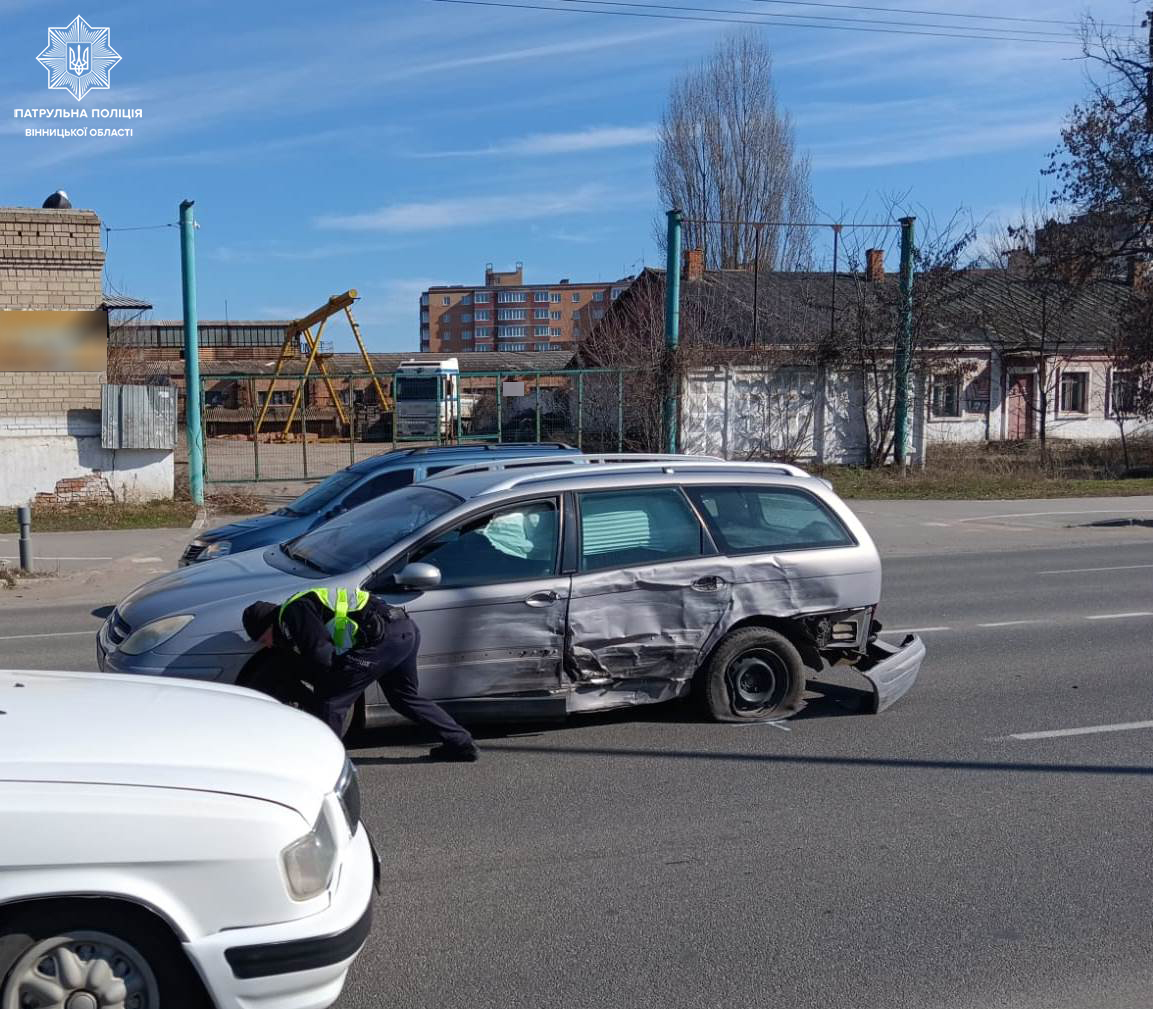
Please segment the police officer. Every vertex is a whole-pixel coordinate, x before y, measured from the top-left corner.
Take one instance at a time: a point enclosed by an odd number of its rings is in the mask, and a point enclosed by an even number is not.
[[[327,723],[339,737],[343,732],[352,707],[372,681],[378,681],[389,704],[400,714],[433,730],[442,742],[428,753],[431,760],[474,762],[479,754],[472,736],[439,706],[418,693],[417,659],[420,631],[402,608],[390,606],[361,589],[319,587],[297,593],[280,605],[259,601],[245,608],[242,619],[248,637],[266,647],[289,653],[302,664],[301,677],[313,686],[312,712]]]

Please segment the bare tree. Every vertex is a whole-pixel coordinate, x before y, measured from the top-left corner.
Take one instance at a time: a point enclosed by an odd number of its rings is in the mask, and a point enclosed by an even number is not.
[[[772,71],[772,54],[759,35],[750,31],[723,39],[707,62],[674,82],[660,128],[655,170],[659,193],[666,206],[682,210],[686,216],[684,228],[686,246],[704,250],[706,268],[738,268],[758,262],[772,269],[796,269],[808,264],[811,258],[810,232],[802,227],[751,228],[738,223],[707,224],[703,221],[732,222],[767,221],[801,224],[812,216],[808,158],[797,153],[791,116],[779,107]]]
[[[836,319],[836,353],[840,364],[857,372],[860,388],[859,408],[865,434],[864,461],[868,467],[884,465],[892,454],[895,429],[896,385],[894,378],[895,348],[900,319],[900,292],[896,276],[890,273],[883,278],[870,277],[866,259],[869,245],[895,256],[892,239],[869,229],[846,233],[846,257],[849,276],[838,280],[841,302]],[[922,208],[918,216],[918,239],[914,253],[915,274],[909,373],[931,384],[934,376],[959,375],[965,370],[957,355],[961,338],[971,324],[967,296],[973,288],[968,255],[977,231],[967,213],[960,208],[942,224]],[[900,217],[894,198],[885,198],[888,218]]]

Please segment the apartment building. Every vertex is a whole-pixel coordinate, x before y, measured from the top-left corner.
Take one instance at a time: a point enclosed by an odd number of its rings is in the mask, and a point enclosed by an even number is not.
[[[608,307],[630,285],[631,277],[612,282],[574,282],[566,278],[550,284],[526,284],[522,262],[512,271],[494,271],[492,263],[486,265],[483,286],[456,285],[431,287],[420,296],[420,351],[436,353],[487,352],[537,352],[574,349]]]

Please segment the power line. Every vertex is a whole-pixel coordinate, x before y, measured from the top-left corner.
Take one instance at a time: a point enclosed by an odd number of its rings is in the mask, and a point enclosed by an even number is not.
[[[1018,35],[1046,36],[1063,40],[1068,39],[1068,32],[1056,32],[1032,29],[944,25],[931,22],[865,18],[855,18],[829,15],[776,13],[757,14],[753,11],[718,8],[706,8],[658,3],[631,2],[627,0],[553,0],[564,3],[583,3],[595,6],[623,7],[722,14],[751,15],[758,17],[778,19],[808,19],[824,22],[842,22],[850,25],[869,24],[905,27],[930,28],[942,28],[948,30],[968,30],[995,33],[989,37],[1000,38],[1008,31]],[[771,0],[759,0],[759,2],[771,2]]]
[[[811,2],[804,0],[749,0],[754,2],[785,6],[813,7],[914,15],[980,20],[1058,25],[1070,27],[1079,27],[1080,22],[1056,19],[1049,19],[956,12],[941,10],[924,10],[870,6],[849,3]],[[1101,27],[1131,29],[1132,25],[1125,25],[1117,23],[1101,23]]]
[[[703,16],[708,11],[702,7],[700,15],[655,13],[646,11],[610,11],[585,8],[568,8],[521,2],[517,3],[498,0],[432,0],[432,2],[522,10],[533,10],[567,14],[591,14],[606,17],[635,17],[652,19],[729,24],[743,24],[850,31],[878,34],[891,34],[991,41],[1024,42],[1058,45],[1080,45],[1078,41],[1019,36],[1015,35],[972,34],[948,31],[928,31],[905,28],[860,27],[849,24],[828,24],[764,20],[775,15],[754,15],[748,18]],[[577,0],[577,2],[597,2],[597,0]]]

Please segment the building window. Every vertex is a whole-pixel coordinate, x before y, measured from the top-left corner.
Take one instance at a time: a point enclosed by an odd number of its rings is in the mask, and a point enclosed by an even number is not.
[[[422,338],[428,337],[430,328],[428,325],[421,325],[421,334]]]
[[[580,316],[580,311],[578,310],[572,312],[572,319],[574,322],[579,320]]]
[[[498,349],[505,351],[522,352],[527,350],[527,344],[523,343],[500,343]]]
[[[553,338],[558,338],[562,336],[562,330],[559,328],[550,328],[549,336]]]
[[[604,300],[604,291],[594,291],[592,296],[594,301],[599,302]]]
[[[550,299],[550,293],[547,291],[536,291],[534,294],[534,301],[538,303],[548,303]]]
[[[592,317],[596,320],[600,320],[604,315],[604,309],[597,308],[592,311]]]
[[[615,287],[611,291],[611,299],[616,300],[621,294],[624,288]]]
[[[461,313],[461,323],[471,323],[473,320],[473,315],[470,313]]]
[[[473,300],[471,295],[465,294],[461,299],[460,304],[465,305],[471,305]]]
[[[934,376],[932,380],[931,395],[931,415],[935,418],[955,418],[961,416],[960,399],[960,379],[955,376]]]
[[[539,343],[535,344],[535,349],[538,351],[548,351],[552,349],[551,344],[547,343]]]
[[[551,303],[560,303],[562,300],[562,296],[560,292],[551,292],[550,295],[550,299],[549,299]]]
[[[498,328],[497,335],[498,339],[513,338],[523,338],[527,336],[527,327],[523,326],[504,326]]]
[[[501,309],[497,311],[497,321],[514,321],[525,320],[527,317],[527,309]]]
[[[551,329],[547,326],[536,326],[534,334],[537,337],[548,337]]]
[[[424,352],[430,351],[431,347],[429,342],[422,340],[420,348],[421,351]]]
[[[1088,372],[1063,372],[1061,376],[1060,389],[1060,408],[1062,412],[1088,414]]]
[[[473,347],[476,352],[491,352],[493,348],[491,344],[477,344]]]
[[[420,314],[420,319],[421,323],[428,323],[430,319],[429,312],[423,310]]]
[[[489,327],[478,327],[475,331],[476,339],[487,339],[492,337],[492,329]]]
[[[450,296],[443,296],[442,301],[442,306],[451,306],[451,300]]]
[[[491,292],[484,291],[474,292],[474,301],[479,304],[482,303],[491,303]]]
[[[466,341],[471,341],[473,338],[473,330],[464,330],[461,334],[461,340]]]
[[[475,321],[489,321],[491,317],[491,312],[488,310],[477,310],[474,314]]]
[[[1137,376],[1135,372],[1129,371],[1114,370],[1111,377],[1110,398],[1110,411],[1113,417],[1122,417],[1133,414],[1137,408],[1138,390]]]
[[[526,299],[526,293],[523,291],[513,291],[503,290],[497,293],[497,302],[502,304],[524,302]]]
[[[572,292],[571,299],[572,303],[580,303],[580,292]]]
[[[423,308],[429,305],[429,294],[426,292],[421,295],[420,303]]]
[[[294,398],[294,391],[286,390],[276,390],[271,393],[271,398],[266,390],[258,392],[259,404],[262,406],[268,403],[274,406],[290,406]]]
[[[560,321],[563,314],[559,311],[551,311],[549,314],[549,318],[553,321]]]
[[[538,320],[549,320],[549,309],[541,309],[539,308],[534,310],[534,318]]]

